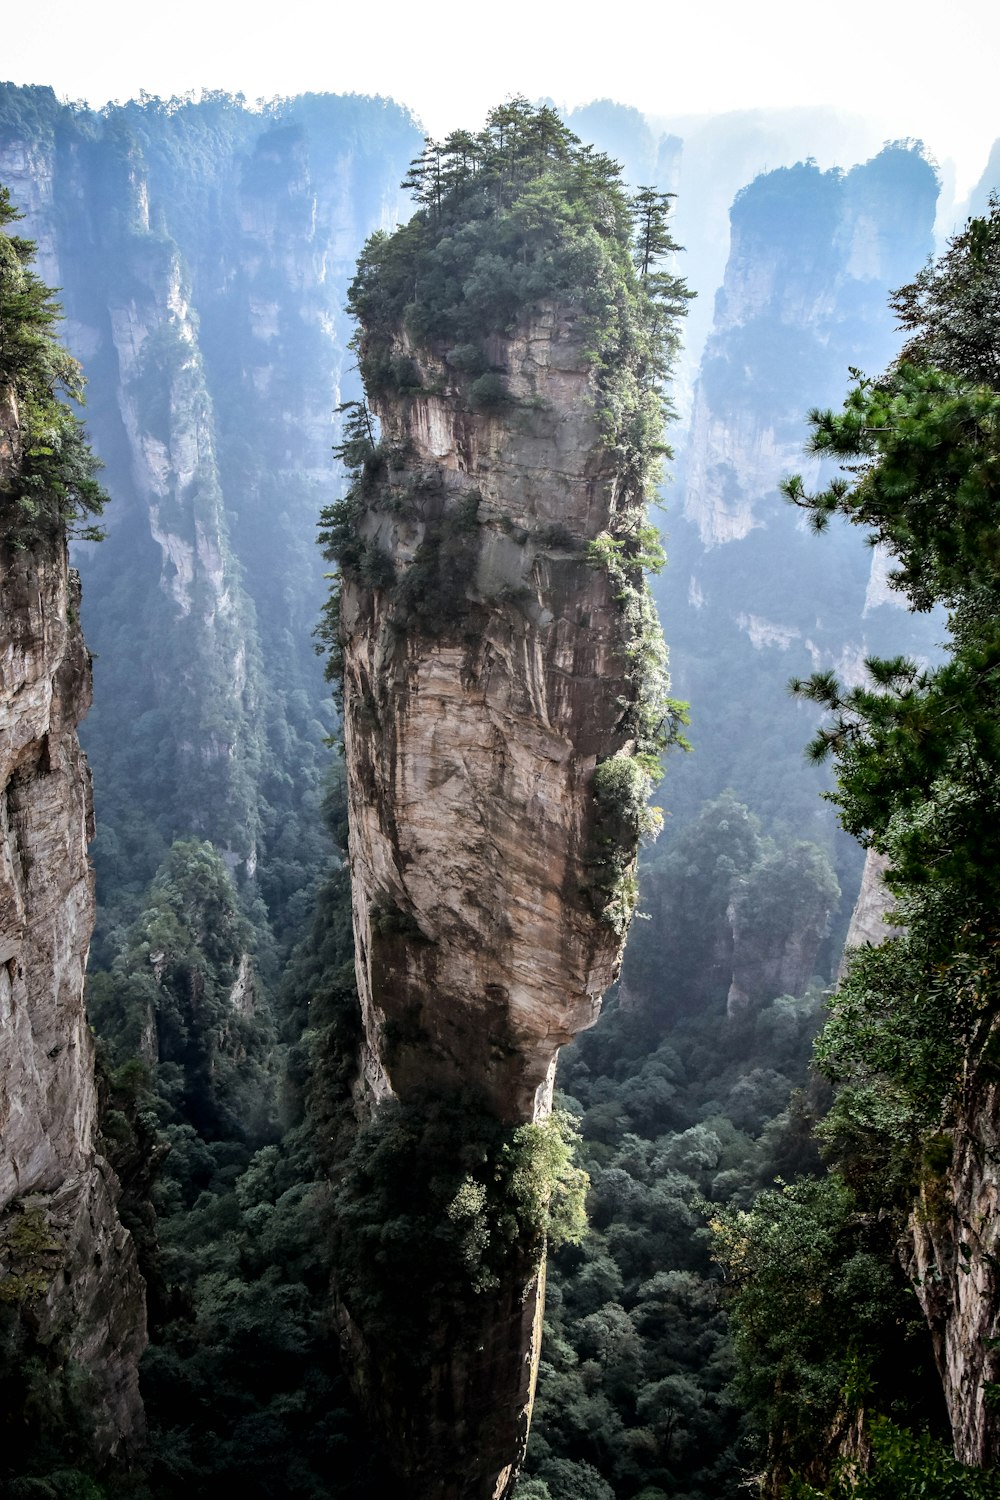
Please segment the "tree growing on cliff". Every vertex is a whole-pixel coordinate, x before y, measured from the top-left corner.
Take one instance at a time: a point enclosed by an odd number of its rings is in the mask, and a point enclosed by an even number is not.
[[[6,227],[23,216],[12,205],[8,190],[0,185],[0,540],[18,549],[57,535],[65,527],[84,522],[73,534],[89,540],[98,539],[102,532],[85,518],[100,515],[107,497],[95,476],[101,466],[88,447],[80,420],[61,395],[80,401],[83,383],[79,366],[52,335],[60,311],[51,291],[30,268],[35,244],[8,231]]]
[[[987,217],[971,221],[941,260],[895,294],[893,303],[911,337],[898,361],[876,381],[857,372],[842,412],[812,411],[812,453],[840,460],[847,473],[812,495],[797,475],[784,485],[787,499],[806,510],[818,532],[837,514],[864,528],[897,565],[889,580],[916,610],[947,609],[950,637],[943,663],[930,667],[902,657],[868,659],[866,682],[848,687],[827,671],[793,683],[793,690],[830,711],[809,749],[816,760],[834,756],[842,825],[889,861],[886,877],[902,932],[854,954],[816,1048],[817,1065],[839,1091],[818,1133],[834,1170],[819,1190],[838,1206],[839,1231],[853,1235],[878,1222],[892,1229],[886,1262],[920,1191],[923,1214],[948,1213],[943,1175],[952,1159],[951,1125],[995,1074],[993,1051],[1000,1001],[1000,376],[992,354],[1000,305],[1000,205],[995,200]],[[768,1270],[749,1263],[766,1248],[768,1231],[758,1211],[743,1222],[721,1224],[721,1258],[744,1279],[735,1299],[746,1381],[801,1322],[802,1299],[782,1289],[767,1307]],[[853,1351],[864,1358],[864,1381],[840,1378],[840,1410],[922,1417],[902,1399],[897,1375],[873,1379],[888,1334],[865,1335],[872,1297],[861,1283],[847,1298],[819,1362],[825,1378]],[[823,1493],[881,1495],[993,1493],[934,1448],[884,1429],[870,1476]],[[789,1375],[777,1368],[753,1398],[769,1430],[775,1467],[787,1456],[789,1419],[778,1411]],[[835,1310],[833,1290],[825,1285],[813,1295],[817,1309]],[[795,1494],[817,1496],[821,1491],[802,1484]]]
[[[676,249],[668,228],[669,196],[646,188],[632,201],[624,191],[619,165],[580,142],[550,107],[536,108],[516,97],[491,110],[481,133],[454,132],[442,144],[429,139],[404,182],[420,205],[410,222],[390,236],[378,232],[365,245],[349,295],[349,308],[365,331],[359,345],[359,362],[369,394],[399,386],[399,368],[391,347],[391,331],[402,326],[413,341],[459,351],[478,350],[485,370],[484,339],[504,333],[530,308],[554,298],[578,309],[595,374],[607,440],[642,460],[636,488],[652,481],[662,453],[663,382],[678,348],[678,322],[692,293],[660,263]]]
[[[992,1031],[1000,1000],[1000,404],[1000,370],[993,371],[989,349],[1000,306],[1000,206],[995,202],[988,217],[971,221],[942,260],[893,297],[911,337],[900,360],[878,381],[857,374],[842,413],[814,412],[812,450],[839,458],[853,475],[809,496],[797,477],[786,484],[787,497],[807,510],[819,530],[837,513],[866,528],[898,564],[890,579],[916,609],[947,608],[950,633],[946,660],[932,669],[903,658],[869,659],[867,683],[845,688],[829,673],[817,673],[794,689],[831,711],[810,749],[815,757],[835,756],[842,822],[861,842],[889,857],[888,880],[906,931],[876,950],[858,955],[820,1046],[821,1065],[845,1088],[825,1129],[832,1151],[859,1174],[887,1149],[903,1200],[912,1189],[924,1138],[955,1103],[957,1058],[965,1052],[974,1064]]]

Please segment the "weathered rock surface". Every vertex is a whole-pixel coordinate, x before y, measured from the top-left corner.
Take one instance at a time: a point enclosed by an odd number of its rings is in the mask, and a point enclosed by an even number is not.
[[[462,500],[479,505],[468,539],[458,618],[436,633],[403,615],[394,591],[344,583],[345,727],[358,968],[366,1035],[365,1077],[375,1097],[474,1078],[503,1120],[533,1120],[548,1108],[556,1050],[596,1019],[602,995],[617,974],[622,939],[599,915],[592,888],[593,775],[598,759],[621,749],[625,673],[619,614],[607,573],[589,564],[583,550],[610,523],[616,504],[612,452],[600,442],[586,364],[569,319],[554,309],[490,354],[507,379],[515,404],[493,414],[471,412],[449,370],[420,356],[423,384],[442,391],[376,402],[388,444],[410,449],[395,482],[420,497],[407,517],[371,510],[365,524],[372,541],[388,551],[403,581],[431,527],[455,527]]]
[[[598,760],[631,747],[623,727],[630,696],[619,603],[607,571],[588,562],[586,544],[615,523],[618,483],[613,455],[600,439],[590,372],[570,313],[551,306],[509,339],[492,342],[488,359],[505,381],[512,400],[485,412],[471,408],[467,382],[440,360],[400,342],[399,353],[418,365],[420,390],[375,399],[385,445],[395,456],[360,525],[368,544],[392,563],[382,587],[343,581],[344,713],[357,970],[364,1019],[363,1086],[369,1104],[470,1087],[507,1124],[538,1120],[549,1110],[557,1050],[594,1019],[620,962],[621,932],[603,916],[593,779]],[[537,1366],[543,1271],[536,1253],[507,1284],[477,1299],[477,1312],[455,1340],[427,1351],[427,1375],[417,1401],[402,1397],[390,1360],[367,1357],[362,1327],[350,1332],[365,1393],[424,1500],[509,1495],[525,1445]]]
[[[888,860],[875,850],[869,850],[866,856],[859,893],[854,907],[845,942],[845,949],[840,971],[842,975],[852,949],[868,945],[877,946],[901,929],[885,920],[893,905],[893,897],[883,881]]]
[[[89,774],[75,731],[90,699],[90,666],[78,624],[79,590],[61,542],[20,551],[0,548],[0,1141],[0,1296],[4,1296],[4,1280],[26,1269],[10,1256],[10,1239],[21,1217],[32,1210],[51,1245],[39,1259],[39,1292],[23,1299],[23,1316],[44,1345],[59,1344],[62,1359],[80,1365],[92,1383],[96,1449],[114,1453],[142,1432],[136,1365],[145,1342],[145,1299],[132,1243],[114,1211],[119,1188],[113,1171],[98,1153],[94,1053],[83,1010],[83,976],[93,923],[94,897],[86,844],[93,831]],[[0,456],[0,474],[17,460],[16,415],[8,404],[3,427],[14,436]]]
[[[955,1456],[969,1465],[988,1466],[1000,1460],[1000,1433],[990,1395],[1000,1377],[1000,1231],[1000,1090],[993,1078],[993,1063],[980,1061],[963,1080],[960,1101],[950,1134],[939,1141],[950,1160],[936,1173],[929,1170],[909,1224],[909,1241],[903,1245],[903,1260],[928,1323],[951,1424]]]

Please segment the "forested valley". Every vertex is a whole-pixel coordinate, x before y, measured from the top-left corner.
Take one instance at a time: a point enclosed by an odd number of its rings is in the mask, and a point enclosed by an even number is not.
[[[401,1475],[385,1391],[419,1413],[443,1344],[485,1339],[492,1299],[548,1256],[538,1380],[526,1457],[495,1492],[522,1500],[720,1500],[744,1491],[796,1500],[998,1497],[996,1179],[996,474],[1000,213],[985,181],[947,249],[933,240],[938,174],[920,142],[893,141],[863,163],[824,170],[790,137],[784,166],[744,172],[747,121],[719,140],[657,133],[639,113],[604,101],[565,119],[519,99],[493,110],[484,133],[428,142],[409,113],[386,99],[309,95],[257,109],[226,93],[91,109],[61,104],[49,89],[0,85],[0,388],[2,556],[11,575],[70,538],[95,686],[80,734],[93,777],[97,913],[85,988],[97,1063],[98,1154],[111,1164],[145,1289],[115,1313],[149,1329],[138,1373],[145,1422],[94,1448],[102,1377],[58,1307],[60,1217],[40,1187],[12,1190],[0,1213],[0,1490],[12,1500],[166,1500],[233,1489],[250,1499],[462,1494]],[[359,1004],[348,846],[351,735],[389,736],[376,683],[344,733],[345,617],[331,570],[369,626],[389,599],[385,638],[435,662],[454,639],[471,652],[485,619],[537,623],[527,583],[595,576],[626,627],[615,747],[597,752],[587,882],[568,897],[612,946],[628,926],[624,962],[597,1021],[560,1051],[552,1112],[520,1123],[450,1084],[384,1098],[374,1070],[358,1082],[372,1023]],[[599,441],[618,458],[623,517],[584,545],[556,516],[530,527],[459,478],[434,488],[392,428],[392,413],[461,397],[456,425],[471,446],[507,421],[533,464],[545,402],[517,384],[504,344],[549,305],[578,307]],[[400,976],[434,948],[417,911],[388,900],[365,907],[371,970]],[[386,1021],[383,1057],[405,1083],[427,1041],[428,1015],[411,1008]],[[670,418],[663,512],[639,519],[659,459],[661,392]],[[733,184],[727,231],[694,169],[715,151],[717,180]],[[25,761],[15,761],[2,816],[15,848]],[[451,793],[443,780],[418,813],[447,828]],[[679,351],[690,288],[701,297],[686,355]],[[384,1372],[359,1390],[360,1347]]]

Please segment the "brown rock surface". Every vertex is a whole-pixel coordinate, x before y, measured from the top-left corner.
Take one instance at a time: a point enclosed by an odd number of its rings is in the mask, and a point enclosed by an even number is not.
[[[997,1168],[1000,1157],[1000,1090],[993,1078],[994,1066],[988,1060],[965,1078],[953,1130],[939,1139],[947,1161],[935,1172],[929,1168],[909,1225],[909,1236],[903,1247],[903,1260],[927,1320],[950,1419],[955,1455],[966,1464],[986,1467],[1000,1461],[1000,1442],[995,1409],[988,1397],[1000,1379],[1000,1185]]]
[[[9,1240],[23,1214],[33,1212],[51,1246],[38,1260],[45,1290],[20,1300],[25,1320],[43,1344],[59,1348],[61,1362],[81,1365],[92,1381],[95,1447],[99,1453],[115,1453],[142,1431],[136,1364],[145,1342],[145,1293],[130,1237],[116,1218],[118,1187],[114,1172],[98,1153],[94,1052],[83,1009],[83,979],[94,915],[92,879],[86,845],[93,831],[89,772],[75,730],[90,701],[90,665],[78,624],[79,588],[61,540],[21,551],[0,547],[0,1142],[0,1284],[23,1268],[10,1257]],[[0,462],[7,470],[17,459],[16,414],[8,402],[3,425],[14,436]]]
[[[344,582],[345,729],[358,968],[366,1035],[365,1078],[376,1099],[420,1085],[476,1079],[503,1120],[532,1120],[548,1109],[556,1050],[596,1019],[602,995],[617,974],[622,938],[601,916],[592,892],[593,774],[597,760],[627,746],[622,730],[625,670],[619,610],[606,572],[589,564],[583,549],[614,519],[616,478],[612,453],[600,441],[589,374],[569,318],[553,309],[491,352],[518,404],[494,413],[471,412],[446,367],[420,355],[424,393],[376,403],[387,441],[407,454],[393,484],[420,497],[408,516],[371,508],[362,525],[403,579],[431,525],[447,527],[472,491],[479,498],[457,618],[435,633],[403,615],[391,591]]]
[[[507,1126],[540,1119],[549,1113],[557,1050],[597,1018],[603,994],[618,972],[624,923],[608,906],[606,848],[621,832],[600,827],[593,778],[599,760],[634,749],[626,724],[636,690],[629,674],[622,603],[608,570],[587,559],[589,542],[630,522],[614,454],[600,437],[595,385],[570,311],[550,305],[508,339],[492,339],[487,354],[512,399],[477,411],[466,380],[439,358],[400,340],[397,353],[417,366],[421,388],[374,398],[389,462],[358,526],[370,550],[382,556],[382,584],[343,581],[344,713],[357,970],[363,1017],[361,1105],[469,1089]],[[342,1321],[369,1408],[388,1431],[397,1462],[423,1500],[496,1500],[510,1493],[525,1446],[535,1383],[544,1268],[536,1252],[499,1288],[479,1297],[466,1327],[444,1347],[429,1348],[419,1394],[403,1392],[389,1352],[365,1346],[366,1333],[342,1307]],[[634,836],[622,859],[627,880],[634,870]]]

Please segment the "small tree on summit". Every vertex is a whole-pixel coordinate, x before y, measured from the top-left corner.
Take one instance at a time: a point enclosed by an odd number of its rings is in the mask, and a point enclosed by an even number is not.
[[[639,276],[644,279],[649,275],[656,261],[679,248],[673,240],[668,228],[670,202],[676,195],[669,193],[658,193],[652,186],[642,186],[630,201],[635,223],[635,247],[634,260]]]

